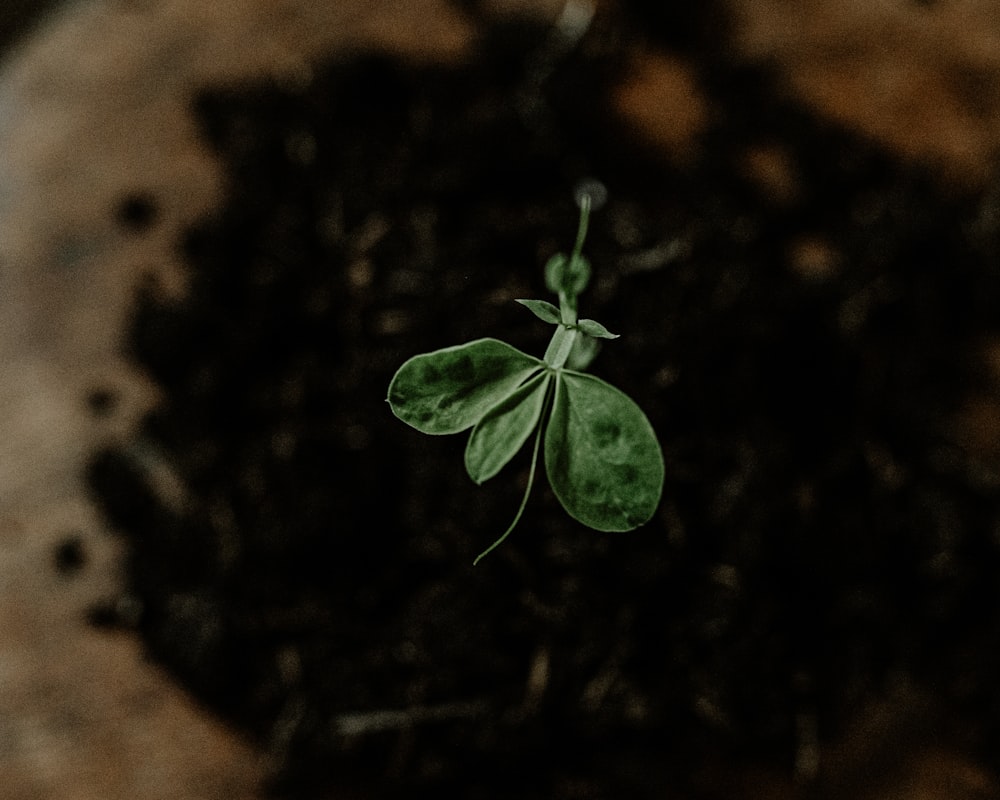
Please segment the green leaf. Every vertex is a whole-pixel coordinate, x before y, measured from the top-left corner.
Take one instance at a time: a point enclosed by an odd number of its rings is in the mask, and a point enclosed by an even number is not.
[[[583,255],[577,255],[572,259],[561,253],[551,257],[545,267],[545,277],[546,287],[555,294],[564,293],[575,298],[585,289],[590,280],[591,268],[588,260]]]
[[[582,523],[601,531],[628,531],[648,522],[659,504],[664,480],[664,460],[653,429],[642,410],[624,393],[594,376],[564,370],[559,374],[552,413],[545,433],[545,454],[546,470],[554,492],[568,513]]]
[[[402,365],[391,380],[387,398],[394,414],[403,421],[422,432],[430,434],[447,434],[459,432],[475,425],[487,412],[543,366],[542,362],[499,340],[487,338],[413,357]]]
[[[562,321],[559,308],[550,302],[539,300],[516,299],[516,301],[529,309],[540,319],[545,322],[553,324],[558,324]]]
[[[615,339],[621,336],[610,332],[601,324],[592,319],[583,319],[578,322],[577,327],[587,335],[595,338],[610,339]]]
[[[587,336],[578,336],[575,341],[565,364],[566,369],[577,371],[585,371],[597,355],[601,347],[600,343],[597,339]]]
[[[515,456],[538,424],[542,413],[550,378],[552,373],[546,372],[532,378],[487,412],[472,431],[465,453],[465,464],[469,475],[478,485],[494,476]]]

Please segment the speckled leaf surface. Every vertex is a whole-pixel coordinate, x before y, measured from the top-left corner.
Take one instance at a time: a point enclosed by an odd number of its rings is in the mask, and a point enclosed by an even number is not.
[[[542,366],[542,362],[499,340],[486,338],[412,357],[401,366],[390,383],[388,398],[393,414],[424,434],[452,434],[472,427],[500,400],[514,390]]]
[[[518,452],[539,423],[552,373],[547,372],[535,376],[487,412],[473,430],[465,452],[465,463],[469,476],[477,483],[481,483],[497,474]]]
[[[582,523],[600,531],[628,531],[648,522],[659,504],[664,478],[664,462],[656,436],[645,414],[628,396],[600,379],[581,373],[562,371],[559,377],[551,416],[545,435],[545,454],[546,470],[554,492],[569,514]]]

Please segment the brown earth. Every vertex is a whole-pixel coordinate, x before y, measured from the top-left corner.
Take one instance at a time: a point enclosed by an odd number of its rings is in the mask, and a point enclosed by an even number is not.
[[[445,2],[249,3],[162,1],[78,6],[54,17],[7,59],[0,76],[0,443],[0,784],[4,798],[190,799],[256,797],[267,766],[253,747],[193,703],[165,674],[144,659],[140,643],[130,636],[96,631],[86,625],[86,609],[117,591],[121,553],[92,508],[81,481],[86,459],[96,446],[124,439],[157,392],[120,353],[127,309],[141,276],[155,269],[182,292],[176,243],[182,231],[218,203],[224,190],[217,166],[198,138],[188,107],[193,89],[268,74],[291,85],[309,80],[319,61],[333,53],[377,49],[420,63],[468,58],[473,22]],[[735,38],[747,60],[775,61],[787,79],[788,91],[825,115],[934,170],[942,182],[986,192],[1000,149],[1000,50],[996,11],[989,2],[734,2],[731,6]],[[829,798],[983,798],[1000,796],[997,779],[962,753],[959,736],[941,736],[934,701],[907,686],[861,717],[843,742],[818,752],[803,751],[802,774],[826,776]],[[634,72],[617,94],[621,116],[668,159],[683,163],[698,146],[697,135],[712,114],[683,55],[667,54],[653,42],[634,53]],[[791,777],[740,771],[722,766],[730,797],[810,797]],[[968,415],[957,421],[971,446],[997,456],[998,400],[986,393],[970,399]],[[795,170],[780,149],[747,153],[746,170],[792,204],[798,191]],[[156,191],[158,224],[137,238],[115,219],[121,197],[139,189]],[[803,242],[794,260],[806,271],[835,270],[836,256],[824,242]],[[496,14],[558,14],[559,2],[487,2]],[[87,401],[94,389],[110,385],[120,395],[110,414],[101,417]],[[156,477],[167,495],[172,487],[169,470]],[[997,346],[984,344],[984,371]]]

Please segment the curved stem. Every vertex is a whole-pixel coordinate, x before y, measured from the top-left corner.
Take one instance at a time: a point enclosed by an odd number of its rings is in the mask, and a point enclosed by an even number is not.
[[[531,464],[526,488],[521,502],[514,519],[502,535],[474,559],[473,566],[477,565],[483,558],[503,543],[513,530],[521,518],[526,507],[530,494],[533,485],[542,433],[543,423],[551,400],[551,385],[547,390],[545,405],[538,425],[534,443]]]

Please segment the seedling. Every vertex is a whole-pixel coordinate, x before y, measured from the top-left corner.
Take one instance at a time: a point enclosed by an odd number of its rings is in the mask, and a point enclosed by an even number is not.
[[[533,450],[527,485],[518,511],[507,530],[473,562],[477,563],[507,538],[522,517],[533,485],[543,435],[546,474],[556,496],[570,516],[598,531],[629,531],[649,521],[659,504],[664,478],[664,461],[657,438],[645,414],[632,399],[606,382],[583,372],[597,353],[597,340],[619,338],[593,319],[578,319],[577,298],[589,282],[591,268],[583,253],[591,202],[586,194],[582,197],[578,232],[572,255],[557,254],[545,265],[546,286],[559,297],[559,306],[542,300],[517,300],[542,320],[556,327],[543,358],[537,359],[495,338],[485,338],[409,358],[397,371],[389,385],[388,400],[395,416],[425,434],[451,434],[473,428],[464,455],[468,474],[478,485],[494,476],[518,453],[534,432]]]

